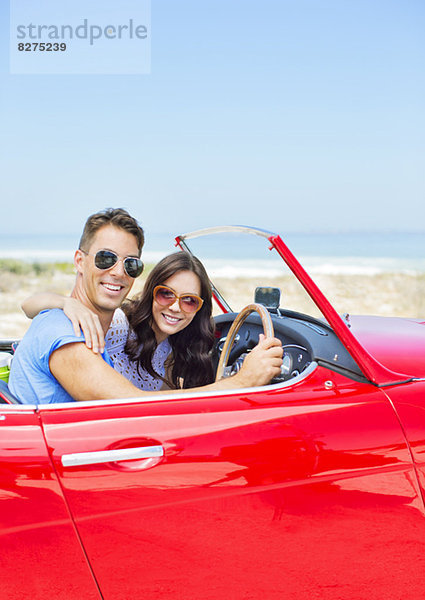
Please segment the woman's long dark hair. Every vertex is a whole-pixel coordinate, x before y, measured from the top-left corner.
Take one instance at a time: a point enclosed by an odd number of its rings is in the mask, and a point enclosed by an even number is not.
[[[143,291],[137,298],[127,303],[124,307],[130,326],[137,337],[129,336],[125,350],[131,360],[137,362],[138,369],[143,368],[152,376],[163,380],[171,386],[176,388],[181,387],[180,378],[183,378],[183,388],[197,387],[211,383],[214,379],[211,351],[214,341],[214,324],[212,318],[212,299],[211,288],[206,271],[199,259],[186,252],[177,252],[164,258],[156,265],[147,278]],[[195,315],[192,321],[182,330],[168,337],[172,350],[172,363],[171,382],[165,379],[155,372],[152,365],[152,360],[157,344],[152,325],[153,290],[158,285],[164,284],[169,278],[179,271],[190,271],[198,276],[201,288],[200,295],[204,301],[202,307]]]

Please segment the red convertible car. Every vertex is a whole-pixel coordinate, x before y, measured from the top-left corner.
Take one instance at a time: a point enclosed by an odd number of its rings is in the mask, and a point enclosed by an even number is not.
[[[222,314],[216,317],[217,337],[216,359],[219,376],[236,370],[263,330],[280,338],[285,349],[281,376],[266,387],[210,393],[159,394],[154,400],[137,399],[33,406],[18,404],[3,386],[0,414],[1,599],[162,600],[285,600],[417,600],[425,595],[425,323],[412,319],[368,317],[341,318],[279,237],[263,230],[234,227],[196,232],[175,238],[185,252],[192,238],[227,230],[256,236],[292,270],[324,317],[320,318],[279,307],[273,289],[259,288],[255,303],[235,314],[214,287]],[[4,340],[1,350],[10,350],[10,342]]]

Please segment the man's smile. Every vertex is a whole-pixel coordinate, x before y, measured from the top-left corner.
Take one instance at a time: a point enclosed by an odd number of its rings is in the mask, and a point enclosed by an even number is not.
[[[114,284],[106,282],[101,282],[101,285],[111,292],[120,292],[125,286],[117,284]]]

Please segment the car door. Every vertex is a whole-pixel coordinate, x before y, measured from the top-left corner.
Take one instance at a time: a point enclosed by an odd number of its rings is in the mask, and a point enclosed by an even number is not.
[[[416,598],[422,593],[422,577],[416,568],[425,551],[424,508],[406,440],[391,403],[381,390],[312,365],[300,381],[262,389],[178,396],[159,396],[154,401],[128,400],[40,407],[40,413],[49,450],[80,536],[105,600],[134,598],[225,599],[306,599],[314,591],[322,598]]]
[[[393,404],[398,414],[410,445],[411,450],[417,472],[422,494],[425,498],[425,379],[413,381],[403,386],[395,386],[385,390],[386,394]]]
[[[17,405],[0,405],[0,570],[1,576],[0,597],[10,600],[44,600],[50,597],[62,600],[73,598],[97,599],[101,597],[85,556],[62,494],[60,486],[47,451],[39,418],[34,408]]]

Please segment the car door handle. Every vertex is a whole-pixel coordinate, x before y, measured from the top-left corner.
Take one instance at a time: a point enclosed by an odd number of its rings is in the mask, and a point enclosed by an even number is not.
[[[110,450],[90,452],[75,453],[62,455],[61,460],[63,467],[69,467],[80,466],[85,465],[106,463],[155,458],[164,456],[164,448],[159,444],[154,446],[150,446]]]

